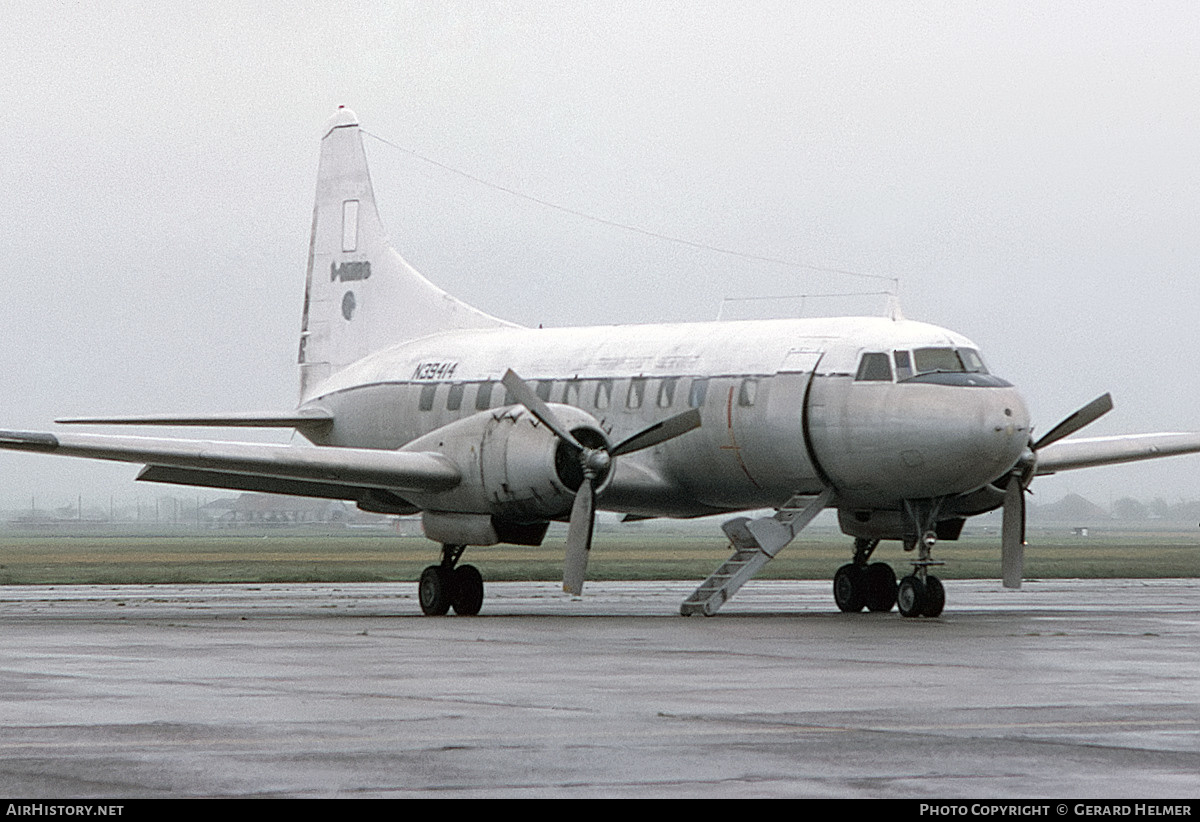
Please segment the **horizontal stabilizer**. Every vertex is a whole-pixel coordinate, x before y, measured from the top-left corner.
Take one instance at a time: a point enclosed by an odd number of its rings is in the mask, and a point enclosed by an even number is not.
[[[1061,440],[1044,447],[1037,452],[1037,474],[1042,475],[1081,468],[1124,463],[1200,452],[1200,433],[1157,433],[1147,434]]]
[[[193,427],[293,428],[299,429],[314,428],[329,425],[333,420],[333,413],[319,408],[307,408],[280,413],[237,412],[218,415],[163,415],[65,418],[55,420],[58,424],[101,425],[139,425]]]
[[[455,487],[461,480],[460,470],[448,459],[438,453],[211,441],[123,436],[0,431],[0,449],[36,452],[240,475],[400,491],[440,491]]]

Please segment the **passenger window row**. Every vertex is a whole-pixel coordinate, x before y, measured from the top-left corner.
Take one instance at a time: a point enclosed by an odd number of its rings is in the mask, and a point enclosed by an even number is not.
[[[651,400],[659,408],[672,408],[675,404],[679,385],[682,380],[690,380],[686,397],[688,408],[700,408],[706,403],[710,379],[706,377],[689,378],[671,377],[656,379],[637,377],[629,379],[623,398],[625,408],[638,409]],[[612,379],[575,380],[541,380],[533,382],[534,392],[545,402],[558,402],[577,407],[589,407],[602,411],[612,407],[616,380]],[[446,391],[445,406],[448,411],[460,411],[467,400],[467,388],[475,387],[473,403],[475,409],[480,411],[513,404],[515,400],[499,381],[450,383]],[[738,405],[744,407],[753,406],[756,401],[758,378],[743,378],[738,389]],[[420,411],[433,411],[439,387],[446,384],[431,382],[422,385],[418,402]],[[648,394],[647,386],[652,383],[653,387]]]

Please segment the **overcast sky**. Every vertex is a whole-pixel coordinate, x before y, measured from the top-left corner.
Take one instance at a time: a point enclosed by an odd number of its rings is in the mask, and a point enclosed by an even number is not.
[[[0,336],[0,428],[44,430],[62,415],[286,409],[296,402],[295,360],[319,138],[338,104],[354,109],[367,131],[473,176],[609,220],[750,254],[899,278],[904,315],[956,329],[979,343],[993,369],[1021,387],[1041,431],[1105,390],[1117,406],[1090,434],[1200,429],[1197,311],[1200,301],[1200,6],[1193,2],[1123,3],[572,2],[288,3],[5,3],[0,49],[8,125],[0,134]],[[399,250],[436,284],[494,314],[529,325],[642,322],[715,319],[723,297],[876,289],[879,284],[712,253],[591,222],[513,198],[369,138],[367,147],[382,215]],[[44,496],[47,506],[85,497],[150,498],[161,489],[133,484],[136,468],[4,453],[0,458],[0,506]],[[1080,472],[1038,481],[1034,490],[1047,502],[1073,490],[1106,502],[1118,496],[1200,498],[1200,457]],[[760,316],[783,316],[796,305],[754,305]]]

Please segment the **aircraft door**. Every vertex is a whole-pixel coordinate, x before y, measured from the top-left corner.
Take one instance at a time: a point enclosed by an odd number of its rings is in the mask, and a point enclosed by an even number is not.
[[[760,490],[770,490],[786,498],[796,493],[817,493],[822,486],[804,438],[805,398],[822,351],[814,348],[795,348],[788,352],[776,373],[770,376],[745,378],[730,387],[726,399],[729,443],[724,447],[734,451],[747,478]]]
[[[807,432],[816,463],[844,498],[860,497],[862,501],[873,501],[881,486],[886,487],[892,471],[896,469],[890,458],[893,444],[888,434],[895,429],[894,383],[889,351],[837,345],[827,353],[813,378],[807,409]]]

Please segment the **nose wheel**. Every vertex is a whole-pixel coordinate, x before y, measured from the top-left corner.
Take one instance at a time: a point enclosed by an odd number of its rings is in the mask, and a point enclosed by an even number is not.
[[[941,615],[945,605],[945,592],[941,580],[936,576],[929,573],[929,568],[945,563],[931,559],[932,548],[938,538],[932,530],[926,530],[917,545],[919,551],[918,558],[912,562],[914,572],[900,581],[897,593],[897,606],[902,616],[912,618],[923,616],[933,618]]]
[[[923,580],[915,574],[902,578],[899,584],[897,594],[897,607],[903,617],[937,617],[942,613],[945,603],[944,587],[938,577],[927,574]]]

